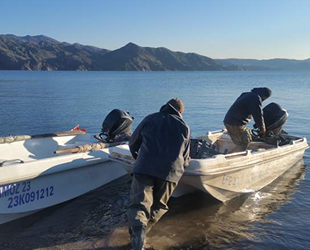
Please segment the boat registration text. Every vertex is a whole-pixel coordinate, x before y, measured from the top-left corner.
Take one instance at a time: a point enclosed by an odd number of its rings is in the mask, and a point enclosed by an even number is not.
[[[36,201],[48,198],[54,195],[54,188],[53,186],[49,186],[40,188],[36,188],[33,190],[31,181],[23,181],[25,182],[21,182],[7,185],[3,186],[0,187],[0,199],[7,198],[8,203],[7,204],[7,208],[9,209],[27,204],[32,203]]]
[[[229,175],[227,175],[225,174],[222,179],[222,184],[228,186],[238,186],[239,184],[239,179],[240,178]]]

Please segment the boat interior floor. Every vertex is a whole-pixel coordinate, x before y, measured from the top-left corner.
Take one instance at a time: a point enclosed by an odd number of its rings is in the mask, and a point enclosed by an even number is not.
[[[201,159],[210,158],[216,155],[221,154],[226,154],[237,146],[233,143],[230,137],[226,132],[220,136],[216,138],[211,138],[211,140],[208,136],[202,137],[195,139],[191,139],[191,146],[190,157],[194,159]],[[261,138],[253,137],[253,139],[249,145],[247,150],[257,151],[261,151],[276,147],[285,145],[290,143],[294,140],[301,139],[298,137],[289,135],[285,133],[286,134],[282,134],[275,136],[270,136]]]

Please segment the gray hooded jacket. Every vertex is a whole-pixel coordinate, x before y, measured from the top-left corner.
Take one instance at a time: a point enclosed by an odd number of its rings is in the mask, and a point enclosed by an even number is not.
[[[136,160],[133,171],[133,173],[144,174],[160,178],[169,181],[177,183],[184,173],[184,167],[188,165],[190,146],[190,129],[183,119],[180,113],[169,104],[165,104],[160,110],[161,111],[148,116],[140,123],[134,132],[129,142],[129,145],[131,153]]]

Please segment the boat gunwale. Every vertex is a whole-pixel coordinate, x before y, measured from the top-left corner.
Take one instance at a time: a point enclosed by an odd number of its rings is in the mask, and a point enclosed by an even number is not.
[[[191,172],[191,166],[184,171],[184,175],[189,176],[198,176],[196,175],[205,176],[209,176],[220,175],[225,173],[229,173],[237,171],[248,168],[251,168],[262,160],[257,159],[262,155],[269,155],[264,160],[264,162],[270,162],[282,157],[285,155],[299,151],[306,150],[309,146],[305,137],[301,138],[296,140],[289,144],[272,148],[267,149],[262,151],[257,151],[249,150],[241,152],[226,155],[222,154],[214,156],[210,158],[202,159],[192,159],[191,162],[196,163],[200,163],[204,162],[208,161],[208,166],[203,166],[200,164],[200,171],[195,170]],[[235,158],[231,159],[227,159],[227,157],[232,156]],[[210,161],[218,161],[217,165]],[[194,168],[198,166],[195,163],[196,166],[192,166]],[[222,165],[227,167],[221,167]],[[232,162],[233,159],[235,162]],[[229,164],[229,166],[225,165]]]
[[[104,153],[108,156],[105,158],[99,157],[100,156],[89,155],[89,152],[63,155],[62,156],[52,157],[30,161],[22,163],[18,163],[0,167],[0,172],[7,172],[0,175],[0,186],[8,185],[14,183],[32,179],[39,177],[71,170],[84,167],[106,162],[110,160],[108,155],[110,154],[104,151],[110,149],[108,148],[96,151],[90,151],[93,152],[99,152]],[[32,165],[34,164],[39,165],[31,168],[34,168],[30,174],[26,174],[16,177],[16,175],[8,180],[8,176],[13,169],[15,169],[14,173],[18,172],[18,169],[23,168],[22,171],[28,167],[27,165]],[[77,159],[84,160],[83,164],[71,164],[69,163]],[[66,166],[60,167],[56,167],[63,164],[66,164]],[[5,176],[5,181],[2,177]],[[93,161],[87,161],[91,159]],[[97,159],[92,159],[95,157]]]
[[[252,166],[262,161],[257,158],[263,155],[270,154],[263,162],[268,162],[276,160],[280,158],[289,153],[294,153],[298,151],[305,151],[309,146],[307,143],[307,137],[298,137],[298,139],[292,141],[288,144],[282,146],[278,146],[273,148],[269,148],[261,151],[251,150],[230,154],[224,155],[225,154],[216,155],[212,157],[204,159],[190,159],[190,166],[185,169],[184,174],[186,176],[214,176],[237,171],[248,168],[251,168],[255,166]],[[127,166],[126,170],[130,172],[128,169],[133,169],[134,163],[130,160],[124,158],[125,156],[132,158],[132,156],[130,155],[120,153],[113,150],[111,155],[109,157],[111,160]],[[124,145],[120,145],[115,147],[115,149],[123,151]],[[202,166],[200,163],[208,161],[209,162],[208,166]],[[234,161],[238,160],[236,163],[232,162],[232,159],[227,159],[227,157],[234,156]],[[197,168],[198,163],[199,164],[199,168],[203,170],[191,170],[191,168]],[[218,133],[223,133],[223,131],[219,129]],[[127,151],[129,149],[125,149],[125,153]],[[213,132],[209,132],[208,135],[209,135]]]
[[[0,144],[9,144],[31,140],[48,138],[52,138],[56,137],[57,138],[70,136],[74,136],[87,134],[86,132],[79,130],[70,130],[72,131],[58,132],[54,133],[50,133],[34,135],[12,135],[1,137],[0,138]]]

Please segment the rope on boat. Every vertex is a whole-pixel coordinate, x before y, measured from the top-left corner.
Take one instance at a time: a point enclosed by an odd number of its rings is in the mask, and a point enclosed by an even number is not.
[[[113,159],[120,160],[118,161],[124,162],[130,165],[133,165],[134,164],[136,160],[130,155],[127,155],[121,154],[117,152],[112,152],[111,157]]]
[[[87,144],[76,146],[76,147],[59,150],[54,151],[55,154],[72,153],[83,153],[91,151],[99,150],[115,146],[122,144],[122,143],[119,142],[115,143],[106,143],[98,142],[100,143]]]
[[[31,136],[27,135],[21,135],[19,136],[14,136],[0,137],[0,144],[8,143],[12,143],[13,142],[27,140],[31,139]]]
[[[32,135],[22,135],[14,136],[0,137],[0,144],[10,143],[32,139],[42,138],[51,137],[56,137],[74,135],[85,134],[85,132],[81,131],[67,131],[65,132],[61,132],[44,134]]]

